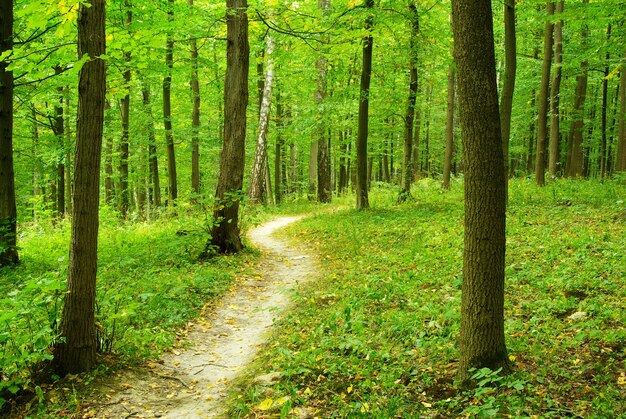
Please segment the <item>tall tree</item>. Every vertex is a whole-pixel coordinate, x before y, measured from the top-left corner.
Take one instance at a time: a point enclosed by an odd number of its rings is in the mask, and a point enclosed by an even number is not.
[[[78,48],[79,58],[87,54],[90,58],[83,66],[79,75],[78,98],[77,137],[74,176],[74,202],[72,214],[72,232],[67,283],[67,292],[64,301],[60,331],[62,337],[55,348],[55,359],[61,373],[76,373],[88,370],[96,363],[95,297],[96,289],[99,189],[102,140],[104,117],[106,78],[105,62],[99,57],[105,54],[105,0],[92,0],[90,5],[80,4],[78,14]]]
[[[443,174],[442,187],[445,191],[450,189],[450,180],[452,161],[454,138],[454,119],[455,97],[455,71],[454,64],[450,63],[448,71],[447,104],[446,127],[446,140],[443,167]]]
[[[417,59],[417,40],[419,33],[419,14],[416,6],[414,0],[408,0],[409,17],[411,26],[411,30],[409,44],[410,51],[409,66],[409,93],[407,106],[404,121],[404,141],[403,158],[402,181],[402,187],[398,201],[405,201],[410,195],[410,191],[413,178],[413,134],[415,114],[415,109],[418,86]]]
[[[607,135],[607,119],[608,97],[608,90],[610,54],[608,49],[605,55],[605,64],[603,74],[604,76],[602,80],[602,94],[601,117],[601,137],[598,161],[599,175],[601,179],[605,177],[606,173]],[[611,24],[608,24],[607,29],[607,41],[610,41],[611,37]]]
[[[246,112],[248,101],[248,78],[249,56],[247,6],[247,0],[227,0],[227,11],[226,15],[227,29],[227,63],[224,94],[224,141],[220,164],[220,173],[217,186],[213,225],[210,238],[201,257],[206,257],[216,250],[222,253],[238,252],[243,248],[239,228],[239,206],[243,182],[245,154]]]
[[[200,111],[200,93],[198,73],[198,51],[196,39],[191,35],[190,40],[191,66],[191,74],[190,85],[192,93],[192,100],[193,104],[192,113],[191,164],[191,181],[192,191],[195,195],[200,193],[200,179],[199,158],[200,154],[199,149]],[[193,0],[188,0],[188,5],[193,7]]]
[[[364,6],[370,11],[365,21],[365,29],[367,33],[363,39],[363,49],[362,68],[360,90],[358,124],[357,143],[357,156],[356,208],[360,210],[369,208],[368,190],[369,185],[367,149],[368,138],[369,112],[369,103],[370,85],[372,66],[373,40],[371,33],[373,22],[373,17],[371,13],[374,6],[374,0],[365,0]]]
[[[147,117],[148,147],[148,160],[150,184],[150,202],[156,207],[161,207],[161,197],[159,171],[157,149],[153,115],[152,110],[150,86],[144,80],[142,87],[142,99]]]
[[[174,43],[171,31],[168,31],[166,42],[166,60],[167,72],[163,82],[163,112],[165,133],[166,137],[167,149],[168,175],[169,206],[173,206],[178,196],[177,185],[177,180],[176,161],[174,140],[172,130],[171,95],[172,69],[173,67],[173,51]],[[173,21],[173,6],[174,0],[168,0],[169,5],[168,12],[168,20]]]
[[[463,136],[465,179],[465,221],[461,321],[459,345],[460,354],[459,377],[461,381],[467,381],[471,375],[470,369],[486,367],[494,370],[500,367],[509,368],[504,332],[504,276],[506,207],[504,167],[496,79],[491,0],[453,0],[453,25],[455,58],[457,66],[461,121]]]
[[[267,165],[267,142],[269,127],[271,108],[271,100],[274,76],[273,52],[274,44],[273,38],[269,34],[265,37],[266,45],[266,50],[264,55],[267,61],[265,68],[265,74],[262,76],[264,80],[262,87],[261,100],[259,111],[259,120],[255,153],[252,173],[250,182],[249,193],[249,198],[252,203],[259,203],[263,202],[264,194],[264,187]]]
[[[566,170],[567,177],[575,177],[583,175],[583,149],[582,145],[583,141],[584,117],[584,106],[587,94],[588,74],[588,70],[589,64],[586,58],[581,61],[580,67],[580,71],[576,78],[576,87],[575,92],[574,107],[572,111],[574,119],[571,124],[568,139]],[[587,46],[587,41],[589,29],[585,23],[581,32],[583,46]],[[588,3],[590,0],[583,0],[583,3]]]
[[[322,116],[317,127],[317,193],[318,202],[327,203],[331,202],[332,196],[330,154],[329,139],[328,139],[324,113],[321,110],[317,113]],[[318,78],[316,84],[315,101],[318,107],[322,107],[327,94],[327,75],[328,67],[327,58],[322,54],[317,59]],[[323,16],[327,16],[330,11],[330,0],[318,0],[318,7],[322,12]]]
[[[17,235],[17,219],[13,155],[13,93],[14,83],[13,72],[7,69],[9,63],[3,59],[0,63],[0,267],[18,263],[18,255],[16,243]],[[13,0],[0,0],[0,56],[13,49],[13,25],[14,21],[13,8]]]
[[[622,65],[620,72],[620,81],[619,94],[620,98],[619,123],[619,135],[616,156],[615,171],[618,172],[626,171],[626,65]]]
[[[513,97],[515,88],[517,61],[517,47],[515,21],[515,0],[505,0],[504,5],[505,50],[505,65],[504,82],[502,87],[500,103],[500,114],[504,162],[505,186],[505,195],[508,201],[509,154],[509,150]]]
[[[562,64],[563,20],[559,18],[554,27],[554,72],[552,78],[550,104],[551,107],[549,153],[548,160],[548,168],[549,174],[553,177],[557,175],[559,167],[560,141],[560,87],[562,75]],[[561,15],[564,10],[564,0],[559,0],[556,6],[556,14]]]
[[[553,36],[552,37],[554,25],[551,18],[554,13],[554,4],[552,0],[548,0],[546,4],[548,19],[546,20],[544,32],[544,46],[542,70],[541,85],[539,93],[539,106],[537,126],[536,152],[535,169],[535,177],[536,183],[540,186],[545,186],[545,174],[546,158],[545,158],[547,131],[549,92],[552,50]]]
[[[121,100],[121,114],[122,132],[119,149],[120,153],[120,159],[119,168],[120,176],[119,207],[121,215],[125,218],[128,214],[130,202],[129,179],[129,142],[130,92],[131,72],[130,67],[131,55],[130,51],[124,51],[124,58],[127,66],[124,70],[123,75],[126,91]],[[124,23],[126,27],[130,30],[130,26],[132,22],[132,11],[130,1],[126,0],[124,6],[126,9],[126,17]]]

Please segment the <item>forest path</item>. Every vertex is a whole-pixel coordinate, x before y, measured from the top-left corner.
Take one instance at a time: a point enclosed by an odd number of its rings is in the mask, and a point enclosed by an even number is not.
[[[272,237],[273,232],[303,217],[280,217],[251,231],[248,237],[263,251],[257,275],[236,285],[217,304],[215,309],[198,319],[191,327],[185,340],[190,347],[164,354],[158,361],[149,363],[147,368],[122,371],[114,375],[106,385],[107,389],[104,399],[90,407],[89,417],[104,418],[213,418],[225,415],[224,402],[230,383],[253,358],[259,347],[264,342],[276,316],[288,305],[291,299],[289,293],[300,282],[306,281],[313,277],[317,271],[314,258],[301,247],[296,247]]]

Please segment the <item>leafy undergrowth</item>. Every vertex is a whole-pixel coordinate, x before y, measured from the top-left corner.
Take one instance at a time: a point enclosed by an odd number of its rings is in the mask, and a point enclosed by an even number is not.
[[[461,184],[455,184],[451,193],[440,193],[437,183],[421,182],[413,201],[395,206],[395,191],[373,191],[374,210],[359,212],[352,210],[316,215],[288,228],[287,235],[311,245],[321,256],[322,279],[299,290],[294,309],[284,317],[250,373],[251,378],[270,372],[279,373],[279,379],[271,384],[244,379],[232,400],[231,415],[255,417],[274,414],[286,417],[308,414],[319,417],[508,417],[618,417],[626,415],[626,332],[624,328],[626,292],[626,186],[617,182],[559,181],[541,189],[524,180],[510,183],[506,280],[506,333],[510,358],[517,367],[512,375],[503,377],[489,370],[474,371],[479,387],[466,391],[455,386],[462,273],[463,213]]]
[[[151,223],[121,224],[116,215],[105,209],[101,214],[101,225],[99,237],[99,266],[97,278],[97,324],[100,352],[107,354],[96,374],[107,370],[109,364],[118,368],[126,364],[139,362],[175,345],[179,338],[178,332],[189,320],[198,316],[203,307],[217,298],[229,288],[234,278],[249,273],[256,258],[256,252],[246,251],[239,257],[216,257],[205,263],[198,263],[197,258],[208,237],[200,214],[183,214],[176,217],[163,218]],[[51,359],[51,346],[57,337],[66,278],[70,228],[69,221],[54,226],[47,221],[24,228],[20,242],[22,263],[17,268],[0,270],[0,331],[0,413],[4,399],[15,399],[11,394],[36,395],[33,408],[38,404],[40,409],[51,402],[65,403],[72,395],[72,389],[65,389],[70,394],[49,393],[45,390],[52,385],[43,383],[46,362]],[[77,380],[83,382],[94,378],[88,375]]]

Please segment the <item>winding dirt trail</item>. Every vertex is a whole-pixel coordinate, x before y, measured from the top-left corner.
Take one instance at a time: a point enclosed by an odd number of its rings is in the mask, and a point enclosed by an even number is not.
[[[275,318],[290,302],[289,292],[300,282],[306,281],[315,275],[316,270],[314,258],[301,248],[293,247],[270,236],[275,231],[303,217],[282,217],[254,229],[249,235],[252,240],[263,252],[259,268],[259,275],[235,286],[218,304],[215,310],[200,318],[191,328],[186,339],[190,346],[186,349],[165,354],[156,362],[149,363],[147,369],[129,370],[116,374],[108,384],[105,398],[92,408],[89,416],[100,418],[213,418],[225,415],[223,404],[230,383],[253,358],[259,347],[265,340]]]

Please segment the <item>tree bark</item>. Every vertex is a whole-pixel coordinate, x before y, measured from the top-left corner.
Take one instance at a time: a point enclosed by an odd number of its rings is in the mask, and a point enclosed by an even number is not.
[[[163,81],[163,110],[164,124],[167,147],[168,177],[168,205],[173,206],[178,197],[177,186],[177,178],[176,161],[174,140],[172,130],[171,103],[171,88],[173,61],[173,48],[174,42],[171,33],[168,32],[166,42],[166,58],[167,74]],[[168,11],[168,19],[173,21],[173,6],[174,0],[167,0],[170,3]]]
[[[415,115],[415,110],[418,85],[417,60],[417,38],[419,34],[419,16],[414,0],[408,0],[409,15],[411,26],[411,31],[409,45],[410,50],[409,69],[409,93],[407,106],[404,121],[404,142],[403,155],[402,178],[402,186],[398,201],[401,202],[406,200],[410,195],[411,186],[413,179],[413,134]]]
[[[356,162],[357,166],[356,199],[356,208],[360,210],[369,208],[368,188],[369,190],[367,142],[368,144],[368,120],[369,100],[372,65],[373,38],[371,34],[371,30],[373,25],[373,18],[371,15],[366,18],[365,25],[365,29],[368,33],[363,39],[363,48],[362,71],[361,75],[359,107]],[[372,11],[374,5],[374,0],[365,0],[364,6]],[[369,173],[371,177],[371,163]]]
[[[65,152],[65,129],[64,106],[64,88],[59,86],[56,90],[58,96],[54,108],[54,117],[52,121],[52,128],[53,132],[56,137],[58,150],[57,152],[56,177],[56,198],[56,208],[58,217],[63,218],[65,214],[65,166],[64,162]],[[62,70],[60,66],[55,66],[55,73],[60,74]]]
[[[317,201],[323,203],[330,203],[332,199],[331,172],[329,138],[327,135],[327,125],[325,122],[325,114],[323,111],[323,104],[327,95],[327,87],[326,82],[328,66],[326,57],[322,54],[317,59],[316,65],[318,72],[318,78],[316,84],[315,101],[318,108],[318,114],[321,118],[317,126],[317,182]],[[327,16],[330,11],[330,0],[318,0],[318,7],[321,11],[323,16]]]
[[[626,171],[626,66],[622,66],[620,72],[620,81],[619,94],[620,98],[619,123],[619,133],[616,156],[615,171],[618,172]]]
[[[200,177],[199,158],[200,154],[199,147],[200,115],[200,92],[198,74],[198,51],[196,39],[190,36],[191,71],[190,85],[192,93],[192,113],[191,164],[191,181],[192,193],[200,195]],[[188,0],[188,5],[193,7],[193,0]]]
[[[14,83],[13,72],[7,69],[9,62],[0,60],[0,267],[18,264],[17,237],[17,217],[13,155],[13,97]],[[0,0],[0,54],[13,49],[13,26],[14,20],[12,0]]]
[[[455,69],[453,64],[451,63],[448,70],[448,89],[447,106],[446,129],[446,142],[443,166],[443,176],[442,187],[445,191],[450,189],[450,177],[452,162],[454,139],[454,119],[455,97]]]
[[[130,106],[131,72],[130,68],[131,56],[130,50],[123,53],[126,66],[123,75],[126,91],[121,101],[120,107],[121,115],[122,134],[119,149],[120,154],[119,171],[120,175],[119,206],[120,213],[123,218],[127,218],[130,205],[129,172],[129,138]],[[132,20],[132,10],[129,0],[125,0],[124,5],[126,9],[126,16],[124,24],[129,31]]]
[[[606,175],[606,164],[607,142],[607,118],[608,96],[608,80],[609,70],[610,54],[607,50],[605,57],[605,65],[603,73],[604,76],[602,80],[602,94],[601,117],[601,138],[599,150],[598,165],[600,179],[603,179]],[[607,29],[607,41],[610,41],[611,37],[611,24],[608,24]]]
[[[547,0],[547,11],[548,19],[545,24],[544,37],[544,47],[542,71],[541,84],[539,95],[539,106],[537,128],[537,135],[535,169],[535,177],[536,183],[540,186],[545,186],[545,170],[546,162],[545,153],[546,149],[547,127],[550,77],[553,35],[552,37],[554,24],[552,22],[551,17],[554,13],[554,4],[552,0]]]
[[[282,197],[282,191],[281,187],[283,174],[282,167],[282,147],[284,142],[282,130],[284,125],[283,118],[283,107],[281,100],[280,92],[277,90],[276,101],[276,123],[277,135],[275,147],[274,162],[275,171],[274,176],[274,196],[276,205],[280,204]]]
[[[462,382],[467,382],[471,376],[470,369],[486,367],[495,370],[502,367],[507,371],[509,366],[504,333],[504,280],[506,208],[504,167],[496,81],[491,4],[491,0],[453,0],[453,25],[455,58],[457,65],[461,122],[463,133],[465,184],[465,221],[461,322],[459,345],[460,355],[458,375]]]
[[[562,75],[562,39],[563,20],[559,18],[554,27],[554,72],[552,78],[550,106],[551,106],[551,116],[550,135],[548,165],[548,172],[552,177],[556,177],[559,171],[560,139],[560,87]],[[559,0],[556,6],[556,14],[561,15],[564,10],[564,0]]]
[[[96,361],[95,297],[96,289],[99,189],[101,153],[104,116],[106,81],[105,62],[97,57],[105,54],[105,0],[92,0],[89,7],[80,3],[78,14],[78,45],[79,57],[88,54],[90,58],[81,69],[79,77],[78,99],[77,137],[74,177],[74,202],[72,216],[72,232],[67,283],[60,328],[61,339],[55,348],[55,360],[61,373],[80,373],[93,367]]]
[[[264,202],[264,188],[267,166],[266,167],[267,155],[267,141],[271,110],[271,100],[274,76],[274,66],[272,57],[274,45],[273,38],[268,34],[266,37],[266,51],[265,56],[267,60],[265,70],[263,86],[259,111],[259,120],[257,138],[254,160],[248,195],[251,203],[256,204]]]
[[[512,108],[516,77],[517,59],[517,47],[515,21],[515,0],[505,0],[504,5],[505,48],[505,70],[500,102],[500,114],[504,162],[505,190],[505,194],[508,203],[509,155],[509,149],[511,125]]]
[[[210,238],[201,257],[206,257],[215,251],[222,253],[228,253],[237,252],[243,249],[239,228],[239,206],[243,182],[245,155],[246,111],[248,100],[248,78],[249,56],[247,4],[247,0],[227,0],[227,65],[225,81],[224,98],[225,107],[224,112],[224,144],[220,161],[220,173],[217,187],[214,214],[214,222]]]
[[[568,140],[566,171],[567,177],[575,177],[583,175],[583,151],[582,144],[583,140],[584,118],[584,106],[587,92],[588,72],[588,60],[582,60],[580,67],[580,73],[576,78],[576,85],[574,105],[572,112],[574,119],[571,125]],[[588,36],[588,27],[584,24],[582,32],[582,39],[583,45],[586,45]],[[583,0],[583,3],[588,3],[590,0]]]

